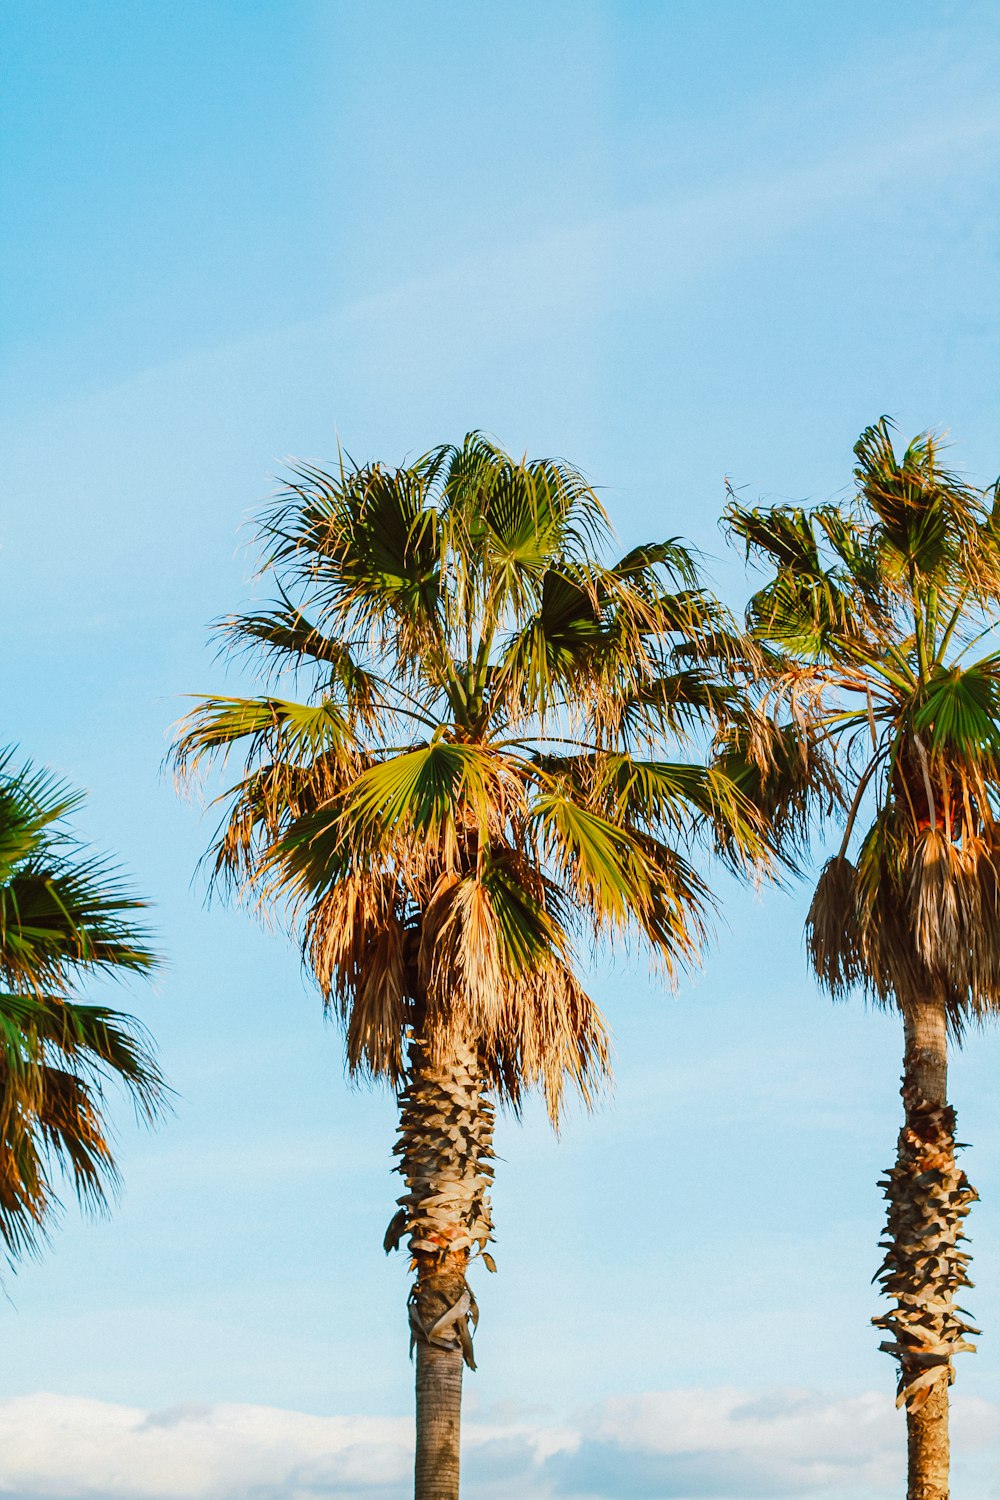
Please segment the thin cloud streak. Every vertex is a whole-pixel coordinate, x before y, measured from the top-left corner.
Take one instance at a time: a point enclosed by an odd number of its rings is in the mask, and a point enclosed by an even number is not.
[[[669,301],[672,289],[730,260],[755,245],[783,237],[833,206],[859,199],[919,168],[922,181],[939,173],[975,169],[979,158],[1000,143],[1000,119],[979,112],[968,117],[923,121],[919,128],[903,132],[874,152],[864,140],[841,145],[820,160],[775,174],[750,174],[697,195],[640,204],[505,246],[492,253],[456,260],[430,276],[417,277],[353,302],[342,314],[350,323],[426,323],[427,332],[455,325],[467,337],[471,328],[507,337],[521,322],[530,327],[538,318],[584,306],[589,317],[652,298]]]
[[[785,237],[834,207],[864,202],[875,192],[919,177],[925,188],[931,178],[979,173],[1000,149],[1000,116],[980,109],[966,116],[942,115],[880,142],[876,151],[862,135],[842,142],[817,160],[776,173],[755,171],[726,181],[704,193],[641,203],[504,244],[490,253],[456,258],[431,274],[412,277],[299,320],[172,358],[67,403],[82,410],[135,394],[155,406],[154,389],[165,378],[186,386],[197,376],[212,385],[250,367],[293,371],[344,343],[381,365],[380,331],[391,348],[397,379],[406,373],[408,350],[422,383],[429,379],[429,354],[444,368],[471,345],[511,343],[551,322],[587,320],[649,301],[668,303],[692,281],[763,245]]]

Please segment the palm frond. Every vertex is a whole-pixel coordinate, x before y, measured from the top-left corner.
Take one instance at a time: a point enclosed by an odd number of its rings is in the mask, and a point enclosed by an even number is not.
[[[140,1115],[151,1122],[165,1103],[166,1090],[144,1030],[133,1018],[79,1000],[75,991],[98,972],[114,976],[149,973],[156,960],[137,915],[145,908],[109,863],[88,853],[70,834],[63,820],[81,800],[47,773],[15,766],[9,753],[0,763],[0,1007],[0,1237],[10,1262],[39,1248],[59,1207],[56,1182],[66,1175],[83,1205],[100,1208],[118,1176],[104,1111],[104,1087],[115,1081],[130,1095]]]
[[[625,933],[633,926],[647,941],[655,956],[672,975],[678,964],[692,961],[704,926],[704,914],[710,900],[707,888],[691,866],[677,853],[649,835],[597,814],[561,791],[540,794],[532,806],[532,820],[538,831],[541,846],[581,910],[589,917],[597,934],[607,930]]]

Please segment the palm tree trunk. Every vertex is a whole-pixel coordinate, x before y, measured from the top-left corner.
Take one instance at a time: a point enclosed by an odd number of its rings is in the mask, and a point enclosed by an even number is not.
[[[899,1138],[896,1164],[881,1183],[888,1203],[884,1261],[878,1276],[884,1293],[895,1300],[897,1307],[873,1320],[893,1337],[879,1346],[899,1361],[897,1404],[906,1406],[908,1443],[908,1500],[949,1500],[949,1387],[954,1378],[952,1358],[956,1352],[973,1348],[964,1335],[979,1332],[966,1322],[954,1300],[961,1287],[972,1285],[967,1276],[968,1255],[961,1249],[963,1221],[976,1194],[955,1162],[955,1114],[947,1102],[947,1022],[944,998],[936,994],[914,999],[904,1010],[903,1126]]]
[[[904,1069],[902,1093],[906,1120],[898,1156],[914,1166],[923,1164],[919,1159],[934,1151],[945,1159],[940,1165],[954,1173],[954,1116],[948,1119],[947,1092],[947,1037],[944,1001],[918,1003],[904,1018]],[[906,1408],[908,1468],[908,1500],[948,1500],[950,1456],[949,1413],[949,1386],[954,1376],[948,1350],[940,1350],[934,1363],[926,1367],[912,1358],[901,1360],[900,1371],[912,1380],[930,1372],[937,1378],[921,1389],[925,1396],[921,1402],[903,1392]],[[935,1328],[926,1331],[936,1334],[942,1330]]]
[[[950,1447],[949,1426],[949,1393],[947,1381],[937,1381],[922,1404],[916,1411],[907,1407],[907,1500],[949,1500]]]
[[[450,1044],[447,1057],[438,1057],[425,1041],[414,1036],[409,1047],[407,1078],[399,1096],[400,1134],[395,1150],[407,1188],[385,1240],[391,1250],[407,1235],[416,1277],[409,1296],[411,1351],[416,1350],[416,1429],[415,1500],[459,1500],[461,1406],[463,1363],[475,1370],[471,1338],[479,1313],[465,1276],[472,1253],[484,1251],[493,1234],[487,1193],[492,1179],[493,1108],[485,1093],[476,1049],[463,1042]]]
[[[416,1340],[416,1433],[414,1494],[417,1500],[458,1500],[460,1488],[460,1441],[462,1388],[464,1355],[459,1344],[447,1348],[437,1347],[423,1337]],[[426,1278],[421,1301],[425,1308],[429,1299]],[[452,1288],[440,1301],[448,1302],[458,1288]]]

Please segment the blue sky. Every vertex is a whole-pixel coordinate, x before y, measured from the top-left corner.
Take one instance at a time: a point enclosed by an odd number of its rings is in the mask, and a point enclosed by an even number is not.
[[[48,1257],[9,1280],[1,1307],[0,1428],[83,1424],[202,1423],[191,1453],[220,1445],[201,1495],[226,1498],[235,1409],[251,1404],[283,1453],[268,1494],[404,1494],[390,1455],[376,1477],[364,1453],[391,1452],[411,1400],[403,1312],[405,1266],[379,1249],[396,1190],[388,1171],[393,1101],[345,1085],[339,1045],[285,940],[236,912],[205,908],[195,868],[212,823],[177,797],[160,764],[185,695],[240,682],[215,659],[206,625],[250,595],[246,519],[290,458],[400,458],[482,426],[515,450],[569,457],[599,486],[625,544],[682,532],[703,549],[720,589],[738,605],[745,580],[716,529],[726,475],[750,494],[806,499],[844,492],[857,432],[884,411],[909,435],[931,425],[950,430],[956,463],[986,483],[1000,467],[997,225],[1000,21],[990,3],[624,3],[370,3],[6,0],[2,38],[3,509],[0,533],[7,739],[90,790],[83,830],[121,858],[153,901],[167,965],[156,984],[127,998],[156,1033],[177,1097],[176,1117],[151,1137],[121,1127],[127,1191],[113,1220],[93,1226],[69,1213]],[[497,1276],[482,1286],[481,1370],[468,1381],[469,1411],[482,1428],[466,1464],[473,1495],[503,1494],[504,1455],[522,1454],[524,1494],[572,1496],[883,1496],[896,1482],[899,1430],[876,1406],[871,1449],[853,1460],[856,1400],[889,1401],[893,1371],[869,1325],[881,1214],[875,1181],[895,1148],[899,1040],[893,1019],[821,998],[803,969],[803,894],[750,893],[720,879],[725,921],[699,975],[668,996],[639,968],[597,957],[592,979],[616,1032],[616,1098],[553,1142],[537,1112],[500,1128]],[[961,1362],[955,1405],[970,1437],[955,1500],[1000,1494],[1000,1186],[996,1033],[972,1036],[951,1078],[970,1175],[984,1196],[971,1219],[981,1351]],[[78,1455],[61,1478],[30,1453],[16,1471],[0,1446],[0,1493],[76,1495],[88,1470]],[[172,1500],[183,1481],[143,1447],[98,1493]],[[336,1440],[363,1458],[302,1473],[308,1442],[292,1421],[354,1421]],[[794,1408],[810,1437],[831,1432],[828,1469],[804,1474],[782,1414]],[[706,1433],[678,1459],[662,1434],[701,1390]]]

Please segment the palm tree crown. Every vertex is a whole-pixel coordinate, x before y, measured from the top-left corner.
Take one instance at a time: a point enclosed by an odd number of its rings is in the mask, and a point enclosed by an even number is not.
[[[58,1204],[52,1172],[66,1171],[81,1201],[97,1208],[104,1204],[107,1187],[117,1185],[117,1171],[103,1111],[104,1084],[113,1078],[130,1092],[141,1114],[152,1119],[163,1097],[163,1084],[142,1029],[130,1017],[79,1000],[80,987],[99,974],[146,974],[156,962],[135,916],[143,904],[126,891],[109,864],[85,851],[68,833],[64,820],[81,799],[45,772],[15,767],[9,752],[0,758],[0,1195],[0,1238],[10,1261],[36,1248]]]
[[[877,1001],[896,1003],[921,989],[942,990],[956,1035],[967,1021],[1000,1005],[1000,927],[997,923],[997,815],[1000,808],[1000,652],[994,630],[1000,587],[1000,507],[997,489],[978,493],[940,467],[937,443],[930,435],[917,439],[898,460],[886,418],[864,432],[856,447],[858,496],[854,507],[746,509],[733,502],[728,522],[752,553],[774,568],[774,576],[750,603],[753,632],[778,652],[776,693],[796,722],[810,727],[813,751],[835,753],[846,818],[841,850],[824,868],[809,916],[809,948],[817,974],[835,995],[860,985]]]
[[[444,1046],[455,1023],[482,1040],[496,1091],[515,1105],[524,1087],[541,1083],[555,1117],[567,1075],[585,1090],[604,1066],[604,1029],[576,974],[573,942],[584,931],[633,930],[669,969],[692,957],[709,895],[702,880],[677,845],[695,823],[719,832],[752,858],[764,852],[758,819],[730,775],[694,761],[655,758],[663,743],[725,718],[737,691],[719,680],[718,663],[736,655],[739,644],[721,607],[698,584],[691,556],[675,541],[637,548],[611,567],[595,556],[609,535],[604,511],[578,472],[553,462],[516,462],[477,433],[395,472],[373,465],[329,475],[306,468],[263,522],[267,565],[279,582],[275,608],[226,621],[229,644],[262,648],[277,669],[308,670],[311,692],[306,702],[280,697],[206,699],[185,722],[176,755],[182,772],[240,741],[246,748],[245,774],[231,792],[215,855],[215,874],[303,901],[306,950],[319,982],[345,1018],[349,1066],[399,1081],[403,1039],[418,1007],[422,1034]]]

